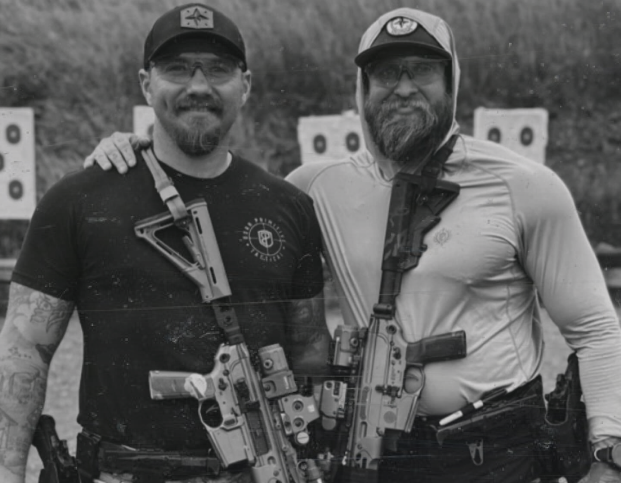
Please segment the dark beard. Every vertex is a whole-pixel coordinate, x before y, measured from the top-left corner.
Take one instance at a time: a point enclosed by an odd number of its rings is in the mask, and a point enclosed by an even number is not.
[[[382,102],[379,106],[371,103],[367,97],[364,107],[364,114],[373,141],[382,155],[401,166],[422,161],[436,150],[451,128],[453,121],[453,103],[452,98],[449,94],[445,94],[443,101],[432,107],[429,103],[423,101],[405,100],[401,101],[389,100]],[[401,103],[413,104],[415,108],[414,112],[407,116],[398,116],[393,113]]]
[[[169,134],[183,153],[189,156],[195,157],[207,155],[213,152],[220,143],[222,136],[221,128],[219,127],[210,129],[208,121],[203,119],[193,119],[189,128],[185,128],[173,123],[169,123],[165,120],[161,120],[164,128]],[[221,116],[223,110],[221,101],[212,97],[203,97],[191,96],[178,103],[176,107],[177,111],[191,108],[195,105],[207,105],[215,116]]]
[[[184,153],[189,156],[195,157],[207,155],[213,152],[220,143],[221,137],[221,130],[218,128],[211,132],[206,131],[206,127],[200,122],[194,122],[190,129],[181,129],[177,127],[173,128],[171,134],[179,149]]]

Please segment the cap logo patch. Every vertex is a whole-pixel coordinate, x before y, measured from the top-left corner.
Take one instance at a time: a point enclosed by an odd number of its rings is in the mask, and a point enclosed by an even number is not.
[[[213,21],[213,12],[203,7],[196,6],[184,9],[180,11],[180,25],[182,28],[201,29],[213,29],[214,26]]]
[[[396,36],[402,36],[407,35],[415,31],[418,26],[418,23],[408,18],[402,17],[396,17],[390,21],[387,25],[387,31],[389,35]]]

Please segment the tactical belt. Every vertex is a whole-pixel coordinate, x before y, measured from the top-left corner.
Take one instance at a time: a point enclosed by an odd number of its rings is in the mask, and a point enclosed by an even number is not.
[[[219,460],[213,454],[211,449],[170,451],[153,448],[147,449],[137,449],[103,440],[97,435],[84,430],[78,435],[77,459],[82,480],[87,483],[98,477],[101,472],[116,474],[126,473],[134,476],[134,480],[138,483],[159,483],[169,480],[180,480],[198,476],[211,477],[221,474]],[[228,467],[227,472],[242,471]]]
[[[168,479],[176,479],[189,478],[195,476],[213,476],[219,474],[219,460],[214,456],[210,456],[203,451],[184,451],[176,452],[153,450],[137,450],[107,442],[102,442],[98,451],[99,468],[100,472],[121,473],[129,473],[134,474],[147,472],[157,474]]]

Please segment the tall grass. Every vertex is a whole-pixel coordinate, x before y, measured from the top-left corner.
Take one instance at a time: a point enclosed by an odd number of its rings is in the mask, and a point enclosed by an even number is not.
[[[451,24],[456,35],[463,72],[458,116],[465,132],[471,132],[472,110],[478,106],[526,107],[539,106],[549,109],[551,118],[548,162],[565,180],[573,192],[592,240],[621,244],[621,204],[617,196],[621,175],[619,147],[621,140],[615,111],[621,104],[618,92],[620,75],[618,36],[620,26],[619,3],[612,0],[520,0],[418,0],[213,0],[210,4],[235,18],[244,34],[253,78],[253,92],[243,120],[236,127],[235,145],[241,152],[274,173],[286,174],[301,161],[296,135],[297,117],[312,114],[331,114],[354,108],[355,67],[353,61],[360,35],[379,14],[400,6],[417,7],[442,16]],[[101,138],[116,130],[131,130],[131,106],[143,103],[136,74],[141,64],[143,40],[153,21],[166,10],[185,1],[115,0],[0,0],[2,15],[0,35],[0,106],[32,106],[36,113],[36,145],[38,188],[41,194],[66,171],[76,168]],[[0,256],[12,255],[19,248],[21,224],[0,224]]]

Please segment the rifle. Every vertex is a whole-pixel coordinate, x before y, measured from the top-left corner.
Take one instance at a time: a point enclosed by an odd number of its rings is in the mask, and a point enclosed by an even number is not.
[[[45,414],[40,416],[35,430],[32,443],[36,448],[44,466],[40,473],[38,483],[80,483],[80,478],[75,458],[70,455],[68,449],[67,444],[65,440],[60,440],[55,427],[55,421],[53,417]]]
[[[212,372],[206,375],[178,372],[151,371],[149,375],[150,392],[153,399],[165,399],[195,397],[199,402],[199,417],[207,432],[211,444],[223,467],[244,463],[249,465],[255,483],[289,482],[301,483],[306,482],[321,483],[321,475],[313,459],[298,460],[295,447],[304,445],[309,442],[308,424],[319,417],[314,398],[300,394],[286,360],[283,349],[277,344],[261,348],[258,354],[261,361],[261,375],[254,368],[233,308],[228,302],[231,293],[206,204],[202,199],[188,204],[186,217],[167,213],[139,221],[135,227],[136,233],[166,257],[200,288],[203,301],[212,303],[217,321],[229,341],[221,345],[215,357],[215,366]],[[170,248],[156,236],[157,232],[173,225],[185,232],[183,240],[191,256],[191,262]]]
[[[405,341],[395,317],[396,298],[400,291],[403,273],[416,267],[426,247],[423,241],[425,234],[440,222],[439,214],[459,195],[459,185],[437,179],[442,165],[451,153],[457,137],[453,136],[448,144],[440,149],[432,161],[420,171],[398,173],[393,184],[385,240],[379,301],[374,307],[368,329],[359,329],[343,326],[336,328],[331,362],[335,372],[344,375],[344,380],[324,383],[321,400],[322,426],[327,430],[339,427],[336,452],[342,459],[342,465],[336,470],[339,483],[374,483],[378,481],[378,468],[385,447],[396,448],[396,441],[401,433],[411,431],[424,381],[423,364],[461,358],[466,356],[466,343],[465,332],[459,331],[426,338],[411,344]]]

